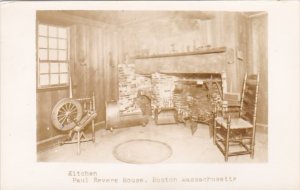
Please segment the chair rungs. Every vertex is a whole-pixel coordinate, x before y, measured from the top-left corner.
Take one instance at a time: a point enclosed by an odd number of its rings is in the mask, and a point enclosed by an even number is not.
[[[229,140],[230,145],[232,145],[234,143],[238,144],[236,145],[241,145],[246,148],[248,148],[247,145],[246,143],[245,145],[245,143],[240,140],[242,139],[238,140]],[[221,142],[224,146],[225,144],[225,139],[216,139],[217,142]]]
[[[242,155],[251,154],[251,151],[241,151],[237,152],[233,152],[228,154],[228,156],[233,156]]]
[[[243,151],[240,151],[228,153],[228,156],[235,156],[240,155],[251,154],[251,150],[243,143],[240,142],[238,145],[240,145],[247,150]],[[225,157],[225,142],[220,140],[219,139],[216,143],[216,144],[218,148]]]
[[[247,151],[251,151],[250,150],[247,146],[247,145],[242,142],[240,143]]]
[[[216,142],[218,142],[222,144],[224,147],[225,145],[225,140],[221,139],[217,139]]]
[[[224,140],[225,139],[222,135],[218,133],[219,134],[216,134],[217,139],[221,139]]]
[[[247,138],[242,138],[230,139],[229,142],[242,142],[240,141],[247,139],[245,140],[252,139],[252,137],[245,137]],[[216,139],[219,140],[225,141],[225,139],[222,135],[218,134],[216,134]]]
[[[218,141],[217,143],[216,141],[216,144],[218,148],[225,157],[225,151],[221,146]]]

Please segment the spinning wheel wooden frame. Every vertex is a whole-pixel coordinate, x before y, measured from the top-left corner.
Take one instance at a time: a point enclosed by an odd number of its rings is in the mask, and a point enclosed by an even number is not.
[[[77,149],[77,154],[80,154],[80,142],[86,142],[91,141],[95,142],[95,137],[94,120],[97,115],[95,108],[95,99],[94,95],[90,98],[72,99],[74,98],[65,98],[59,101],[54,107],[51,116],[52,122],[55,128],[62,131],[69,131],[68,138],[64,141],[60,142],[60,144],[69,144],[76,143],[78,144]],[[88,138],[86,134],[83,132],[84,128],[91,122],[92,130],[92,137]]]

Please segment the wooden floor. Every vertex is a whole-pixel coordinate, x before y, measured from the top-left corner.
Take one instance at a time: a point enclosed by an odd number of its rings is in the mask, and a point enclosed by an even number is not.
[[[213,143],[212,138],[210,138],[209,129],[207,125],[198,124],[198,129],[192,136],[191,129],[182,124],[156,125],[152,121],[145,127],[140,126],[134,127],[117,129],[111,132],[109,130],[101,129],[96,132],[96,141],[94,145],[92,142],[83,143],[81,146],[81,155],[76,155],[77,145],[75,144],[68,144],[38,153],[37,158],[39,162],[69,162],[114,163],[123,163],[115,158],[113,155],[113,148],[126,141],[136,139],[146,139],[158,141],[168,144],[172,149],[172,156],[160,163],[224,163],[224,157],[218,149]],[[252,160],[249,155],[230,157],[228,162],[241,163],[253,163],[268,162],[268,155],[267,134],[258,131],[256,135],[256,141],[255,156]]]

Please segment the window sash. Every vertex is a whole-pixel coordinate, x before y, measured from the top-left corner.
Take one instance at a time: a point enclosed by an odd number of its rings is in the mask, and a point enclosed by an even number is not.
[[[38,23],[37,34],[37,85],[39,89],[50,88],[55,87],[68,86],[69,84],[70,68],[69,70],[70,65],[69,52],[70,47],[69,40],[69,36],[70,36],[68,27],[64,27],[46,24]],[[42,29],[42,33],[40,36],[40,26]],[[42,43],[38,40],[43,40]],[[50,41],[52,44],[51,46]]]

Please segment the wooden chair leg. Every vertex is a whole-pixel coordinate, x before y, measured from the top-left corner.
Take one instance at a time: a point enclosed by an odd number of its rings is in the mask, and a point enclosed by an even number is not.
[[[255,129],[252,129],[252,133],[251,144],[250,150],[251,150],[250,158],[253,159],[254,157],[255,142]]]
[[[230,131],[228,127],[227,129],[225,143],[225,161],[227,162],[228,161],[229,147],[229,135]]]
[[[95,142],[95,129],[94,120],[92,120],[92,140],[94,144]]]
[[[227,121],[227,128],[226,132],[225,147],[225,159],[226,163],[228,161],[229,149],[229,140],[230,136],[229,138],[230,132],[230,121],[231,123],[230,115]]]

